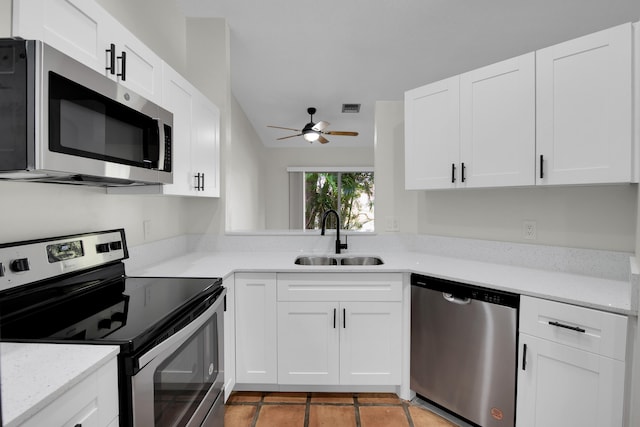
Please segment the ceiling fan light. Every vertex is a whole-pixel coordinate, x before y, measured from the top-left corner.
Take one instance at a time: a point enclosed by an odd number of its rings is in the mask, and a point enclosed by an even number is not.
[[[311,130],[306,132],[303,135],[304,139],[308,141],[309,142],[313,142],[318,140],[320,135],[318,132],[312,131]]]

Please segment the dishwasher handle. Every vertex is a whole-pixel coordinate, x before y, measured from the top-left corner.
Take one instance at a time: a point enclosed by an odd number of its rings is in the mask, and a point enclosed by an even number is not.
[[[451,293],[443,292],[442,294],[444,299],[449,302],[460,305],[466,305],[471,303],[471,298],[466,297],[462,298],[456,297],[452,294]]]

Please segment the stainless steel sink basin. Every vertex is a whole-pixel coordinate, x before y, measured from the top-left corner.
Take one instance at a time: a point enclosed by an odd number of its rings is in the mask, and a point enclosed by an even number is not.
[[[300,256],[295,259],[295,264],[302,265],[339,265],[336,259],[332,257],[324,256]]]
[[[382,258],[377,257],[369,256],[358,256],[354,257],[346,257],[340,258],[340,265],[379,265],[383,264]]]
[[[295,264],[300,265],[312,265],[316,266],[321,265],[347,265],[351,266],[358,265],[379,265],[383,264],[382,258],[371,256],[343,256],[345,257],[337,256],[334,257],[330,256],[315,255],[311,256],[300,256],[295,259]]]

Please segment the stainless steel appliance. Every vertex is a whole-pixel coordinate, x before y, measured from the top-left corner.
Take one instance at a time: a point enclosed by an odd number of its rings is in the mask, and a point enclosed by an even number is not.
[[[0,245],[0,328],[3,341],[97,344],[119,345],[120,351],[118,358],[119,376],[120,426],[196,426],[219,427],[224,423],[223,362],[223,320],[226,290],[222,287],[220,278],[129,277],[125,275],[123,260],[128,257],[124,231],[120,229]]]
[[[410,363],[411,389],[423,398],[472,423],[484,427],[515,426],[517,334],[519,295],[454,282],[416,274],[411,274],[411,354]]]
[[[2,93],[0,100],[0,154],[0,179],[13,179],[95,185],[132,185],[150,183],[172,183],[172,114],[116,82],[40,41],[16,39],[0,39],[0,86]]]

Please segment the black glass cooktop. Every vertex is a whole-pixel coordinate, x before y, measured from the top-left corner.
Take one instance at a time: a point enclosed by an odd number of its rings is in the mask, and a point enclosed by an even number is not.
[[[125,277],[119,264],[108,269],[102,269],[44,284],[0,293],[0,334],[5,341],[54,342],[73,342],[111,344],[121,345],[121,352],[130,353],[139,351],[176,332],[211,305],[222,291],[221,279],[213,278]]]

